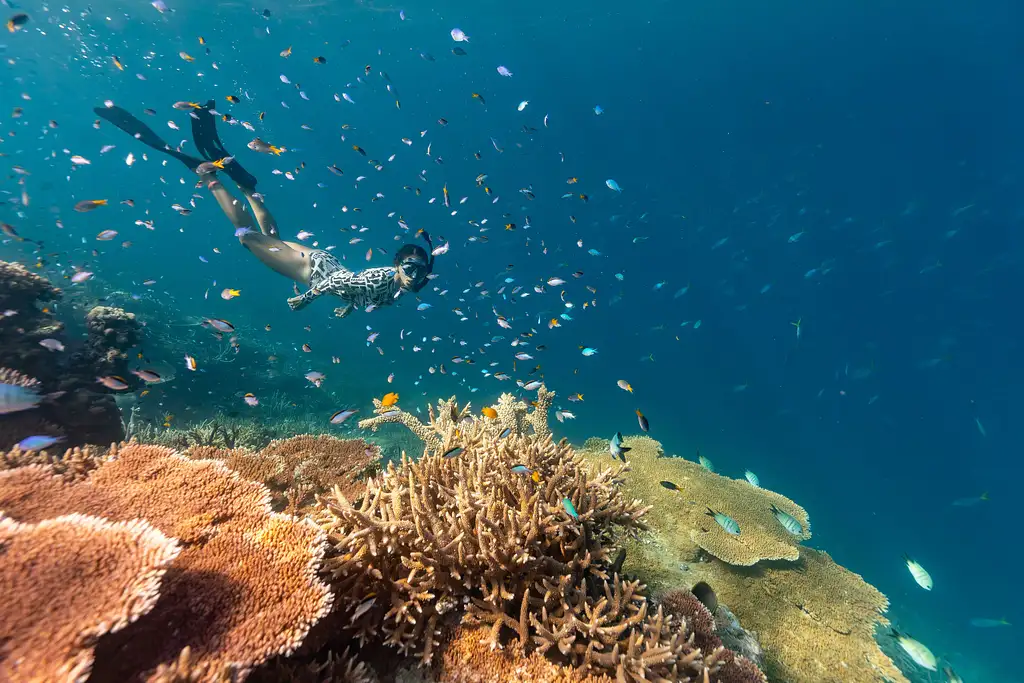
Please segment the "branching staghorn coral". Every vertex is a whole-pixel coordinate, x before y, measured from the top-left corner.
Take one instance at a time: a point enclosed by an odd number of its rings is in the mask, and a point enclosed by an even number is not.
[[[692,639],[693,644],[706,653],[721,651],[721,666],[715,674],[716,683],[766,683],[767,679],[757,666],[748,659],[723,647],[722,641],[715,633],[715,618],[711,613],[689,590],[677,589],[663,596],[661,603],[664,613],[671,614],[687,624],[687,637]]]
[[[130,627],[103,639],[96,651],[95,679],[131,681],[177,659],[182,648],[189,647],[196,667],[206,672],[200,680],[211,680],[228,666],[237,680],[271,656],[290,653],[301,643],[310,627],[329,611],[333,596],[317,576],[324,549],[324,534],[310,522],[271,512],[267,488],[244,480],[217,461],[193,461],[162,447],[129,444],[112,449],[111,455],[87,479],[76,482],[63,479],[46,466],[34,465],[0,472],[0,509],[17,521],[36,522],[74,511],[115,520],[145,519],[166,535],[180,539],[183,549],[164,578],[160,599],[152,611]]]
[[[382,631],[386,642],[407,653],[419,652],[424,662],[432,662],[443,617],[468,603],[468,622],[488,625],[488,645],[499,648],[504,631],[515,633],[521,646],[556,651],[567,662],[586,671],[609,672],[624,681],[660,679],[686,681],[719,667],[714,657],[707,659],[686,641],[682,624],[660,614],[650,614],[640,583],[609,573],[611,559],[607,545],[613,526],[641,530],[647,508],[620,495],[621,468],[592,473],[566,443],[554,444],[549,435],[512,433],[502,438],[506,424],[500,419],[457,419],[459,431],[450,430],[442,443],[444,455],[428,454],[417,462],[407,457],[370,482],[361,505],[355,506],[337,492],[324,499],[332,519],[326,522],[334,552],[325,564],[357,635],[366,642]]]
[[[425,443],[425,454],[440,454],[445,452],[453,439],[456,429],[463,425],[471,413],[470,403],[460,407],[453,396],[446,400],[438,400],[436,408],[429,404],[429,423],[425,424],[414,415],[399,408],[395,405],[385,407],[379,399],[374,399],[375,417],[362,420],[358,423],[359,428],[375,431],[383,424],[395,423],[404,425]],[[531,432],[541,438],[551,435],[547,420],[547,414],[555,394],[542,385],[538,390],[538,397],[534,410],[530,411],[526,403],[507,393],[501,395],[495,409],[498,417],[493,421],[503,429],[508,428],[512,435],[524,435]]]
[[[0,681],[85,681],[92,669],[94,644],[99,636],[122,629],[153,608],[157,600],[162,577],[180,550],[175,542],[144,521],[112,522],[95,517],[73,514],[26,525],[0,515],[0,638]]]
[[[31,465],[46,465],[56,474],[61,476],[64,481],[77,481],[85,478],[102,463],[103,459],[99,452],[89,447],[68,449],[62,456],[55,456],[46,451],[22,451],[16,447],[0,455],[0,471]]]

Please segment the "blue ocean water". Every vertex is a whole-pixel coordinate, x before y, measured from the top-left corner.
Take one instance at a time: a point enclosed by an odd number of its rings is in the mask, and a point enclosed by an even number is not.
[[[1024,619],[1015,573],[1022,556],[1013,505],[1020,477],[1020,363],[1021,171],[1020,9],[1010,2],[828,3],[436,3],[414,7],[391,2],[171,2],[165,13],[144,2],[104,1],[71,5],[12,3],[32,17],[24,30],[3,37],[2,110],[25,110],[4,122],[0,219],[46,245],[39,269],[59,280],[82,268],[96,275],[68,288],[70,303],[104,299],[138,313],[152,331],[142,352],[178,375],[145,400],[151,413],[200,418],[228,409],[274,417],[244,404],[242,394],[285,393],[300,412],[324,415],[396,390],[407,408],[453,394],[480,406],[538,375],[558,394],[556,405],[577,415],[558,427],[572,441],[638,430],[634,410],[641,409],[667,450],[691,459],[698,449],[731,477],[753,469],[763,484],[799,501],[811,514],[815,545],[887,593],[894,620],[971,680],[1020,680],[1013,651],[1018,627],[971,628],[970,618]],[[416,240],[397,219],[451,247],[437,258],[437,277],[418,297],[433,308],[418,312],[414,301],[338,320],[326,300],[294,313],[285,304],[293,289],[239,246],[229,223],[187,169],[103,123],[96,130],[91,109],[107,100],[134,112],[170,143],[192,153],[187,115],[170,107],[176,100],[208,100],[256,130],[220,123],[224,143],[252,173],[287,239],[305,229],[353,268],[387,265],[400,244]],[[227,319],[237,328],[238,353],[195,324],[205,318]],[[935,579],[934,591],[921,591],[902,564],[903,552],[922,562]],[[36,264],[32,245],[7,241],[0,257]],[[245,146],[256,135],[290,150],[279,157],[257,155]],[[105,198],[110,204],[86,214],[72,210],[79,200]],[[328,375],[320,390],[302,376],[311,369]],[[990,500],[966,508],[951,503],[985,493]],[[451,40],[455,26],[469,34],[468,44]],[[196,356],[199,372],[184,368],[184,354]],[[94,238],[108,228],[120,233],[112,242]],[[496,313],[514,322],[511,331],[498,327]],[[238,288],[242,296],[224,301],[223,288]],[[567,283],[533,290],[555,276]],[[510,373],[504,383],[482,371]],[[70,154],[92,161],[75,168]]]

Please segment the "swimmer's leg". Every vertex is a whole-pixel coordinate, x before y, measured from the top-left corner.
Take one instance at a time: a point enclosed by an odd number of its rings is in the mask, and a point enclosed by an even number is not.
[[[246,196],[261,231],[264,235],[278,237],[278,229],[276,220],[266,207],[261,197],[248,188],[240,186],[241,193]]]
[[[249,250],[263,263],[279,274],[301,283],[308,284],[310,275],[309,255],[311,250],[301,244],[287,243],[272,235],[250,230],[239,236],[240,243]],[[241,202],[236,199],[213,174],[203,174],[202,179],[217,201],[221,209],[236,228],[253,228],[254,216],[245,211]],[[256,213],[256,204],[260,206],[264,217],[259,223],[263,230],[262,220],[268,220],[267,225],[277,229],[272,217],[262,206],[262,202],[246,193]],[[256,218],[261,219],[258,212]]]
[[[287,243],[274,237],[255,232],[247,232],[239,237],[240,243],[249,250],[263,263],[276,272],[294,281],[308,285],[310,276],[310,254],[312,250],[305,248],[298,249],[294,248]]]
[[[214,174],[202,174],[201,179],[217,201],[221,209],[236,228],[253,228],[253,217],[244,211],[244,207],[224,186]]]

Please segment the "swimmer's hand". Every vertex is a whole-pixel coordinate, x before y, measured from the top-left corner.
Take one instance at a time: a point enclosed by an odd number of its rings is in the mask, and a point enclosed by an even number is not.
[[[341,318],[347,317],[354,309],[354,307],[351,303],[343,307],[339,307],[334,309],[334,313],[336,317]]]
[[[309,303],[305,300],[304,296],[300,295],[300,296],[293,297],[288,299],[287,302],[291,310],[298,310],[305,307]]]

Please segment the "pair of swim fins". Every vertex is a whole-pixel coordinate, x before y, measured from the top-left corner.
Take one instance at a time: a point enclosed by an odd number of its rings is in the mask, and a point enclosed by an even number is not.
[[[96,115],[109,122],[151,148],[179,160],[194,172],[198,165],[206,161],[215,161],[230,156],[219,137],[216,127],[216,119],[210,112],[215,103],[211,99],[205,105],[190,112],[193,139],[197,149],[202,158],[197,158],[174,149],[146,124],[123,108],[116,106],[93,108]],[[254,191],[258,180],[235,160],[225,166],[223,170],[239,187]]]

